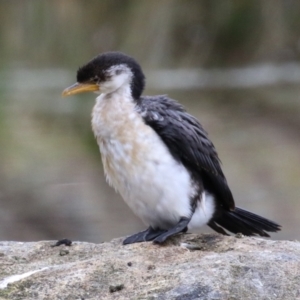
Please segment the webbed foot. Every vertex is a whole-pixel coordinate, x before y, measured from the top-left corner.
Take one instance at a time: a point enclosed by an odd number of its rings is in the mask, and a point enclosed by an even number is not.
[[[148,241],[151,241],[162,234],[166,232],[166,230],[156,229],[154,229],[150,226],[149,228],[141,232],[135,234],[126,238],[123,242],[123,245],[136,243]]]
[[[191,218],[182,217],[176,225],[172,228],[156,237],[153,241],[153,243],[155,243],[160,244],[164,242],[170,237],[182,232],[186,232],[187,230],[188,223],[190,222]]]

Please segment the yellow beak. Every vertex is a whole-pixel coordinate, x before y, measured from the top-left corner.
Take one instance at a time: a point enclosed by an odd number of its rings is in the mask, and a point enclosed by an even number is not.
[[[80,93],[87,92],[99,91],[99,87],[97,84],[91,83],[78,83],[78,82],[67,88],[62,92],[62,96],[64,97]]]

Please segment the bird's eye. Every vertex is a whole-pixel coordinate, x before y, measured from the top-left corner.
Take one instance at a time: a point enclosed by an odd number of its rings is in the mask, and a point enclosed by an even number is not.
[[[99,77],[97,76],[95,76],[91,78],[91,82],[95,83],[99,82]]]

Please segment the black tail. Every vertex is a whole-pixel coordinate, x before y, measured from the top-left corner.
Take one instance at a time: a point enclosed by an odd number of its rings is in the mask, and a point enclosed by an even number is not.
[[[244,235],[249,236],[258,235],[266,237],[270,237],[267,232],[276,232],[281,230],[281,226],[274,222],[250,212],[237,207],[236,207],[234,211],[223,211],[221,215],[214,218],[207,225],[216,231],[222,234],[228,235],[223,228],[233,233],[241,233]]]

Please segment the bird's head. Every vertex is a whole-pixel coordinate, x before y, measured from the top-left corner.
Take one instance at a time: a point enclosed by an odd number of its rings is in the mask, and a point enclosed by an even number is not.
[[[68,96],[84,92],[95,92],[109,94],[114,92],[126,85],[130,87],[131,95],[136,101],[140,97],[145,85],[145,77],[138,63],[132,58],[120,52],[108,52],[97,56],[86,64],[78,69],[77,74],[77,82],[63,91],[62,96]]]

